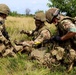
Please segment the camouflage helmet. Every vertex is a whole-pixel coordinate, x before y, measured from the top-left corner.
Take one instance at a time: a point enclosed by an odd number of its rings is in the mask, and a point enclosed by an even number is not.
[[[46,16],[46,20],[48,23],[52,23],[53,18],[58,16],[58,15],[60,12],[61,11],[57,8],[52,8],[48,10],[48,12],[47,10],[45,14]]]
[[[43,22],[47,20],[46,19],[44,12],[39,12],[35,14],[34,19],[39,20]]]
[[[10,10],[8,6],[4,4],[0,4],[0,13],[5,14],[8,16],[10,12]]]

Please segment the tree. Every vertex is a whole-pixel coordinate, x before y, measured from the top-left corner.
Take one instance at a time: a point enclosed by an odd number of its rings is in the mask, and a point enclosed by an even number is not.
[[[10,12],[10,15],[12,16],[16,16],[20,15],[16,12],[18,11],[16,11]]]
[[[46,4],[50,7],[56,7],[60,9],[62,13],[63,12],[66,12],[66,15],[73,17],[76,16],[76,0],[47,0],[50,2]]]
[[[38,9],[35,13],[35,14],[39,12],[43,12],[45,11],[41,10]]]
[[[29,15],[31,10],[28,8],[25,10],[27,16],[28,15]]]

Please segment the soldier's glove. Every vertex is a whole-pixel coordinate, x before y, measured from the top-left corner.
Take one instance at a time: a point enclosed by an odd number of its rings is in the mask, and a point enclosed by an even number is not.
[[[57,35],[58,36],[54,36],[50,39],[55,41],[58,42],[62,42],[61,37]]]

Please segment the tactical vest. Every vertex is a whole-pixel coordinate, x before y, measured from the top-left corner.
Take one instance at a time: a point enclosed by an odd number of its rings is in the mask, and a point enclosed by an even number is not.
[[[46,25],[43,26],[43,27],[38,30],[37,29],[33,31],[33,37],[34,35],[33,40],[34,40],[40,35],[42,31],[46,29],[46,31],[47,29],[50,33],[50,37],[51,36],[51,32],[50,32],[49,27],[48,29]],[[40,46],[43,46],[41,45],[46,46],[44,44],[46,43],[44,42],[49,40],[47,39],[48,40],[44,40]]]
[[[61,37],[65,35],[68,31],[66,31],[61,23],[62,21],[67,19],[70,20],[75,24],[73,19],[71,18],[65,18],[63,19],[58,23],[57,28],[59,36],[61,36]],[[66,48],[66,47],[71,48],[69,47],[73,47],[73,49],[76,48],[72,46],[76,46],[76,36],[74,36],[74,37],[67,40],[62,43],[61,45]]]

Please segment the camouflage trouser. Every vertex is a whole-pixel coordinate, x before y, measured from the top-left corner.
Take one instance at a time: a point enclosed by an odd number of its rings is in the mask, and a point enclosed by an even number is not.
[[[74,49],[70,49],[70,59],[73,60],[71,61],[76,60],[76,51]]]
[[[4,53],[5,48],[6,48],[4,44],[1,43],[0,46],[0,56],[2,56],[3,51]]]
[[[61,64],[57,61],[59,60],[56,60],[56,59],[52,57],[50,53],[46,53],[46,50],[42,50],[36,49],[37,50],[33,50],[31,53],[31,57],[30,55],[31,59],[39,60],[38,61],[38,63],[42,64],[47,67],[51,68],[53,64],[54,67],[55,66],[59,66]]]
[[[20,45],[16,45],[14,46],[17,52],[25,53],[26,52],[30,53],[33,49],[34,50],[35,49],[30,46],[26,46]]]
[[[16,57],[16,55],[13,51],[14,48],[12,47],[7,48],[4,44],[0,44],[0,52],[1,56],[6,57],[7,56],[11,56]]]
[[[44,56],[44,63],[42,63],[48,66],[46,67],[50,67],[50,68],[59,66],[61,64],[60,60],[62,60],[64,53],[64,49],[60,47],[55,47],[55,49],[51,50],[50,53],[46,53]]]
[[[31,41],[25,41],[19,42],[15,41],[15,46],[14,46],[18,53],[19,52],[31,52],[33,49]]]
[[[55,49],[51,50],[51,56],[53,56],[58,60],[62,60],[63,56],[65,52],[64,53],[64,48],[60,47],[55,47]]]
[[[55,47],[55,49],[51,50],[51,55],[56,57],[57,60],[62,60],[63,59],[69,61],[67,62],[71,62],[75,60],[76,58],[76,51],[73,49],[69,49],[67,52],[66,49],[63,48],[59,46],[60,47]]]
[[[42,50],[36,49],[32,51],[30,55],[31,59],[32,59],[38,60],[39,63],[43,63],[44,61],[44,56],[46,52],[46,50]]]
[[[67,50],[61,47],[56,47],[55,50],[51,50],[51,55],[55,57],[57,60],[61,60],[62,65],[66,66],[68,72],[72,70],[74,62],[75,60],[76,62],[76,51],[73,49],[71,49]]]
[[[11,48],[5,49],[5,52],[1,55],[4,57],[8,56],[13,57],[17,57],[15,52],[13,51],[14,49],[12,46]]]
[[[68,54],[66,51],[63,58],[65,63],[69,63],[68,64],[73,62],[76,61],[76,51],[73,49],[69,49],[69,50]]]
[[[23,50],[23,46],[18,46],[16,45],[14,46],[17,52],[22,51]]]
[[[68,72],[70,72],[72,70],[73,66],[74,62],[75,64],[76,58],[76,51],[73,49],[69,49],[68,53],[66,50],[63,58],[64,62],[63,60],[65,67],[66,65],[67,71]]]
[[[69,53],[65,53],[67,52],[63,49],[65,48],[59,47],[55,47],[55,49],[51,50],[51,52],[50,53],[46,53],[46,50],[43,50],[41,51],[37,49],[32,51],[31,54],[31,58],[36,59],[34,60],[38,60],[39,63],[45,65],[45,66],[50,68],[51,69],[55,67],[58,67],[60,65],[64,65],[67,69],[68,67],[67,71],[68,69],[68,72],[72,70],[73,64],[73,62],[76,58],[76,54],[75,50],[71,49],[70,48]],[[67,63],[67,67],[66,65]],[[62,64],[62,62],[63,62],[63,63]]]

